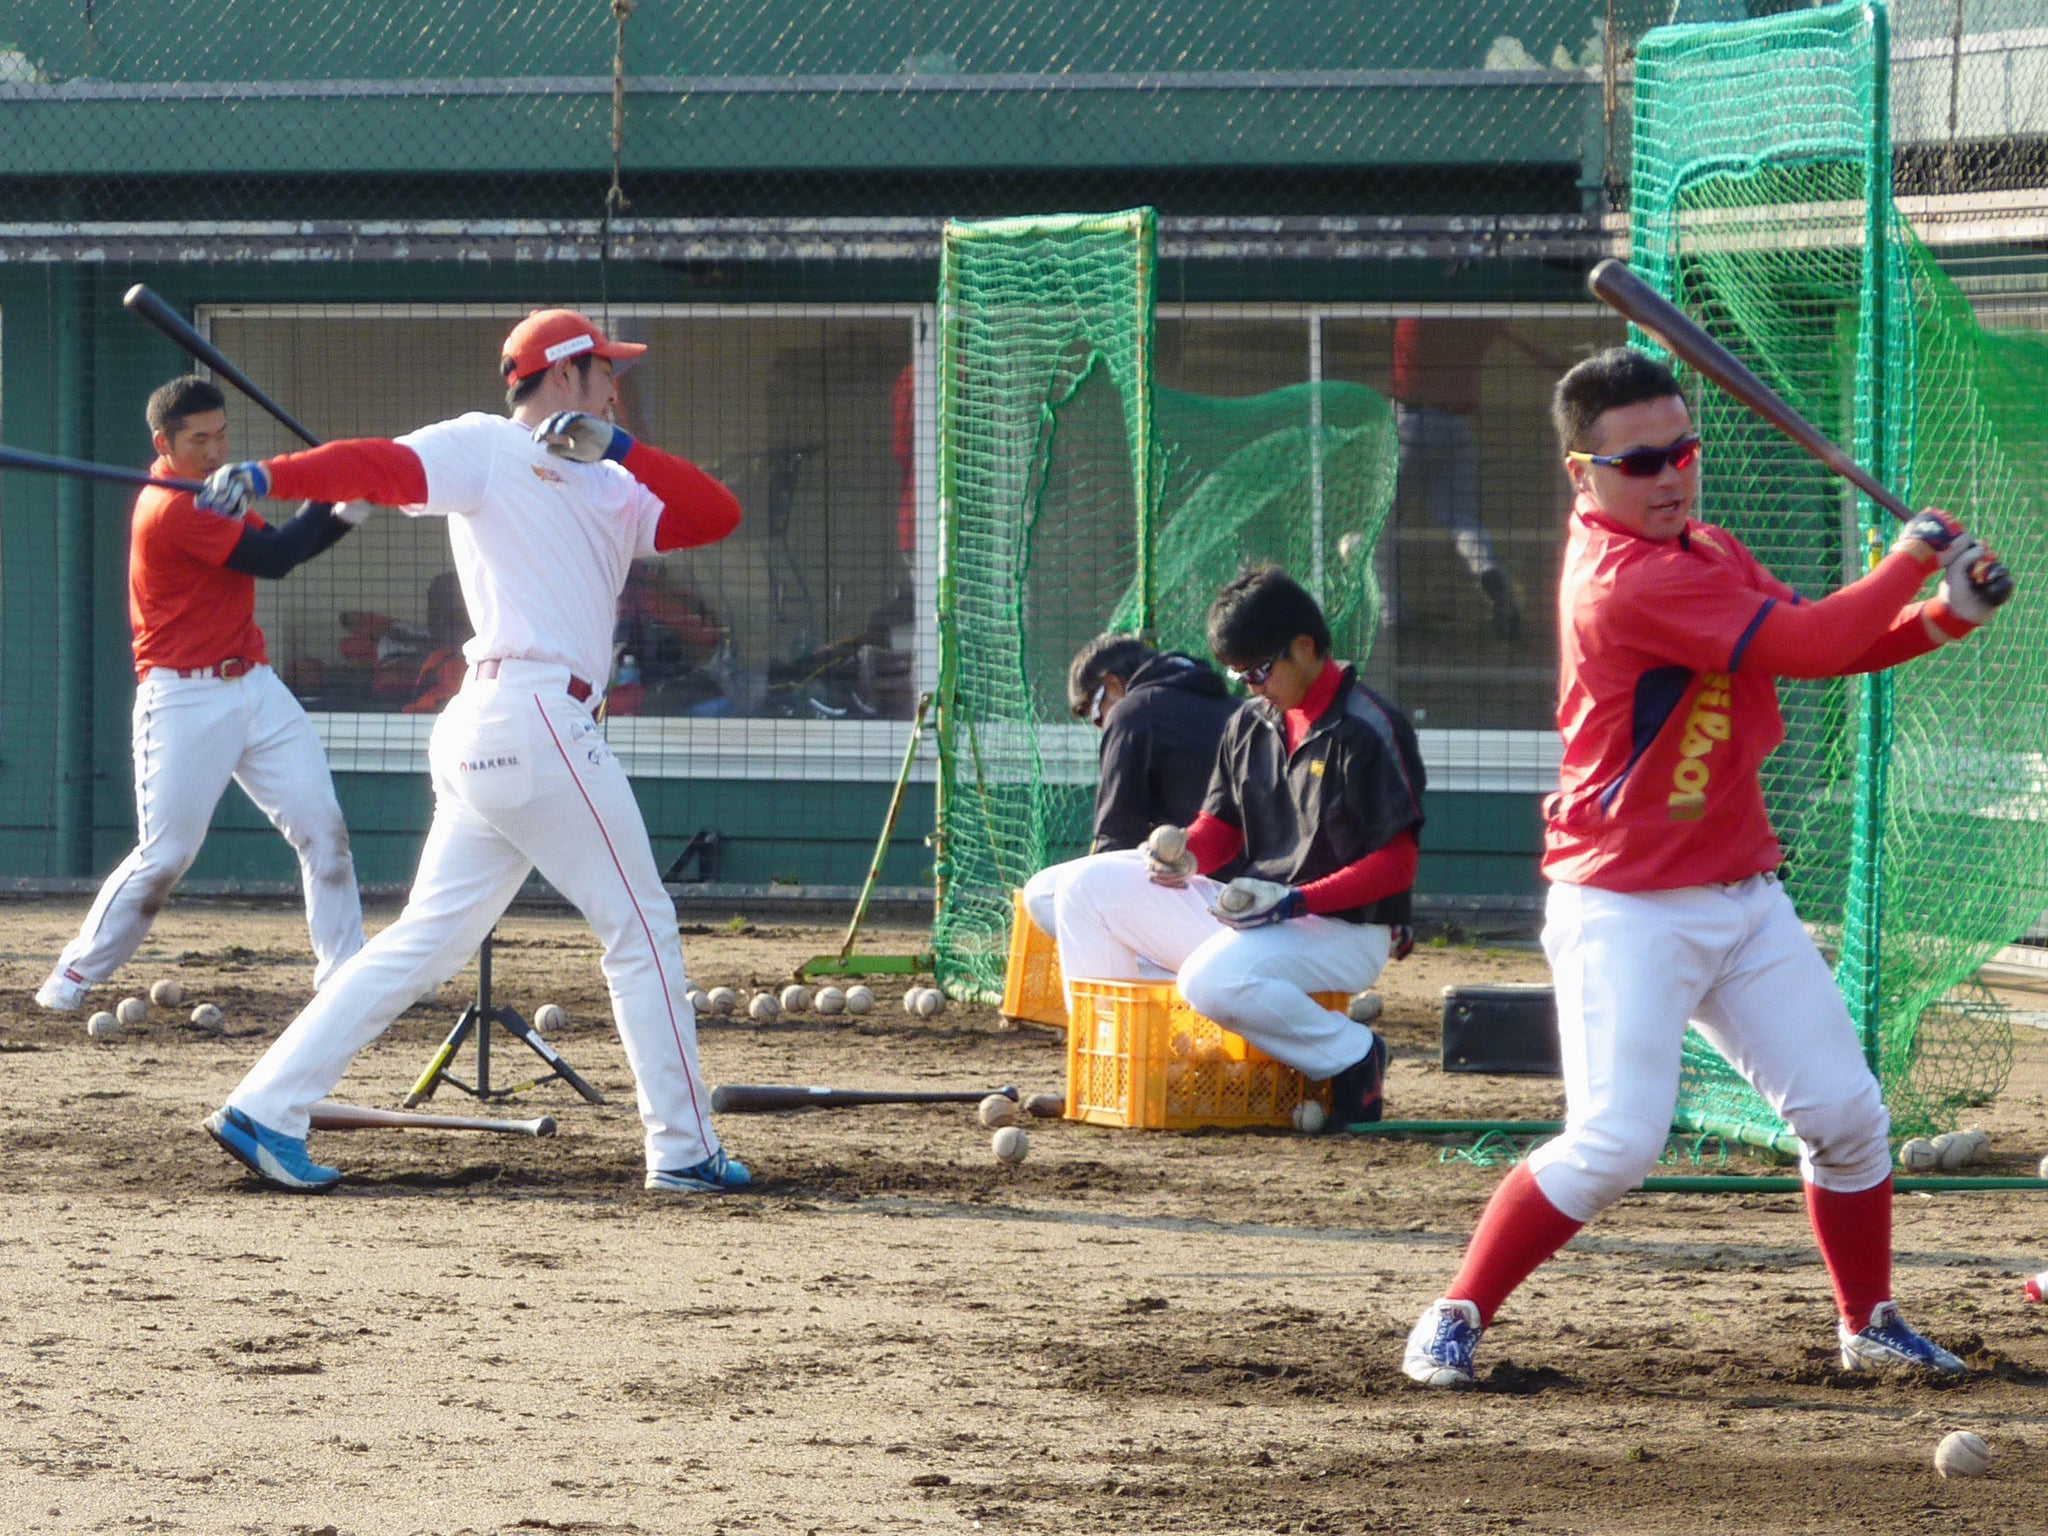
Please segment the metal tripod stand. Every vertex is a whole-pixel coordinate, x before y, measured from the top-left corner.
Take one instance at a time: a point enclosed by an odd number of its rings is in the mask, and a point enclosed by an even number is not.
[[[515,1009],[492,1003],[492,934],[486,935],[480,947],[477,994],[429,1062],[403,1102],[408,1109],[426,1102],[443,1082],[484,1102],[499,1101],[560,1079],[593,1105],[606,1103],[602,1095],[570,1065]],[[552,1069],[545,1074],[511,1086],[494,1087],[491,1082],[491,1028],[493,1024],[524,1044]],[[476,1082],[466,1083],[448,1071],[459,1049],[473,1031],[476,1039]]]

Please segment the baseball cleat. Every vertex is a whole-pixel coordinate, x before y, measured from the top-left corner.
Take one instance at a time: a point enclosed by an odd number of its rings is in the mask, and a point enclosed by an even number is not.
[[[677,1170],[649,1170],[644,1185],[650,1190],[697,1193],[722,1193],[742,1188],[751,1183],[751,1174],[743,1164],[731,1158],[721,1149],[699,1163]]]
[[[1421,1385],[1440,1388],[1469,1386],[1474,1381],[1473,1356],[1483,1332],[1478,1309],[1468,1300],[1440,1299],[1425,1310],[1407,1339],[1402,1369],[1405,1375]]]
[[[35,1002],[43,1009],[56,1012],[73,1012],[80,1007],[93,984],[66,967],[59,967],[52,972],[35,993]]]
[[[1876,1305],[1864,1330],[1852,1333],[1845,1322],[1837,1322],[1843,1369],[1857,1371],[1920,1368],[1944,1374],[1962,1374],[1968,1370],[1962,1360],[1914,1331],[1904,1322],[1894,1301],[1887,1300]]]
[[[297,1192],[320,1192],[331,1188],[344,1177],[339,1170],[314,1163],[309,1157],[305,1138],[290,1138],[255,1121],[231,1105],[216,1111],[204,1120],[204,1128],[231,1157],[235,1158],[267,1185]]]
[[[1327,1130],[1341,1132],[1355,1125],[1375,1123],[1382,1119],[1384,1104],[1384,1085],[1388,1054],[1384,1039],[1375,1032],[1372,1045],[1365,1057],[1330,1079],[1332,1098]]]

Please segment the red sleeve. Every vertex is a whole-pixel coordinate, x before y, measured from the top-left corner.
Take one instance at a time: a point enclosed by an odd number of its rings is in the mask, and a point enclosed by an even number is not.
[[[1861,659],[1892,632],[1901,610],[1935,566],[1931,558],[1923,562],[1903,552],[1894,552],[1861,579],[1812,604],[1775,604],[1761,614],[1746,645],[1738,647],[1731,670],[1745,665],[1774,676],[1802,678],[1834,677],[1871,669]]]
[[[389,507],[420,506],[428,501],[428,484],[423,464],[411,448],[385,439],[357,439],[332,442],[323,446],[266,460],[264,466],[271,478],[271,495],[279,500],[362,501]]]
[[[1188,851],[1196,857],[1198,872],[1207,874],[1221,867],[1237,855],[1243,845],[1243,831],[1203,811],[1187,829]]]
[[[662,502],[663,510],[656,527],[654,542],[657,551],[665,552],[713,543],[730,535],[739,525],[742,509],[730,490],[693,463],[637,440],[621,461],[623,467]]]
[[[1389,843],[1351,864],[1299,888],[1309,913],[1315,914],[1337,912],[1365,906],[1412,887],[1419,863],[1419,848],[1412,830],[1403,830]]]
[[[1845,676],[1884,670],[1929,653],[1947,643],[1964,637],[1977,627],[1957,615],[1937,598],[1901,609],[1891,627],[1845,669]]]

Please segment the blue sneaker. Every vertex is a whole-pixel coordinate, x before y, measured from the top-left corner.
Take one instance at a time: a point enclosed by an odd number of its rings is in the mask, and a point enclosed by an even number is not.
[[[1425,1310],[1407,1340],[1402,1370],[1411,1380],[1428,1387],[1465,1387],[1473,1383],[1473,1355],[1483,1333],[1477,1306],[1465,1300],[1440,1299]]]
[[[1903,1321],[1895,1302],[1888,1300],[1876,1305],[1864,1330],[1852,1334],[1845,1322],[1837,1322],[1843,1369],[1853,1371],[1921,1368],[1943,1374],[1964,1374],[1967,1370],[1963,1360],[1917,1333]]]
[[[343,1176],[339,1170],[314,1163],[309,1157],[305,1138],[291,1138],[258,1123],[231,1105],[218,1110],[204,1120],[204,1128],[229,1155],[237,1160],[269,1186],[300,1192],[319,1192],[332,1188]]]
[[[746,1166],[730,1157],[721,1149],[699,1163],[677,1170],[651,1170],[646,1174],[645,1187],[651,1190],[693,1193],[722,1193],[743,1188],[751,1183],[751,1175]]]

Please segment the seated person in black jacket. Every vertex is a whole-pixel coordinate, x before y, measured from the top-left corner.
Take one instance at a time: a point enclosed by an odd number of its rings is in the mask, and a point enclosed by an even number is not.
[[[1068,682],[1070,710],[1100,730],[1098,784],[1090,853],[1138,848],[1156,825],[1187,826],[1199,813],[1225,728],[1241,705],[1212,666],[1181,653],[1160,653],[1134,636],[1104,633],[1087,642],[1072,659]],[[1051,866],[1035,875],[1024,888],[1024,903],[1032,921],[1049,934],[1055,932],[1057,890],[1069,863]],[[1228,880],[1241,860],[1219,872]]]

